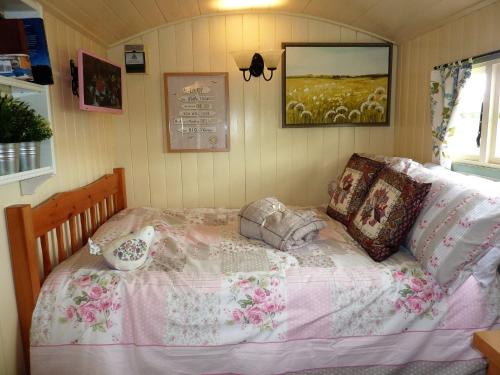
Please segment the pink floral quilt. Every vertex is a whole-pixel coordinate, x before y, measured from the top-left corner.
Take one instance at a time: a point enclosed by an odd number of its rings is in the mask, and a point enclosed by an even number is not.
[[[399,373],[468,374],[485,368],[485,362],[470,344],[472,333],[480,329],[500,328],[500,282],[485,289],[472,277],[451,296],[444,294],[432,277],[424,271],[410,254],[401,251],[382,263],[375,263],[347,233],[344,226],[321,213],[329,225],[320,232],[319,239],[300,249],[288,252],[278,251],[261,242],[247,239],[239,235],[237,210],[204,209],[168,210],[137,208],[119,213],[102,226],[93,238],[103,244],[147,225],[153,225],[156,233],[149,261],[142,269],[128,272],[110,270],[101,256],[92,256],[86,247],[57,267],[44,283],[33,317],[31,337],[31,368],[33,374],[263,374],[369,374],[376,367],[382,375],[398,369]]]

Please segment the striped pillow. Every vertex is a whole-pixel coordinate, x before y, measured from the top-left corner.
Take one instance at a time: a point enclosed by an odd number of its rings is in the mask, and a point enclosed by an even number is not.
[[[470,178],[460,174],[448,171],[444,173],[438,169],[434,171],[422,167],[410,169],[409,174],[419,181],[424,182],[432,182],[432,188],[425,201],[424,206],[418,218],[407,239],[406,245],[425,269],[433,275],[446,293],[451,294],[476,271],[478,261],[500,243],[500,183],[474,177]]]

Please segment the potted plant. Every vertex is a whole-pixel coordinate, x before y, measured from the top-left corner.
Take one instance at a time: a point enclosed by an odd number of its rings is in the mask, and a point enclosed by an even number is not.
[[[20,127],[21,130],[19,148],[19,157],[20,171],[25,171],[40,168],[40,145],[42,141],[50,138],[53,134],[48,122],[44,117],[36,113],[35,110],[27,106],[27,111],[25,106],[19,115]]]
[[[38,114],[26,103],[10,95],[2,94],[0,97],[0,175],[13,173],[35,169],[40,167],[40,142],[52,136],[52,131],[46,119]]]
[[[17,126],[15,115],[15,108],[17,104],[16,100],[11,96],[4,93],[0,93],[0,176],[3,175],[17,173],[19,170],[18,143],[20,140],[20,130]]]

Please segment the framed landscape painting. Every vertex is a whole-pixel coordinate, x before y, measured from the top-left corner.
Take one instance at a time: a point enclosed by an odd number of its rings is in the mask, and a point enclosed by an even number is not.
[[[383,43],[348,43],[283,43],[282,46],[285,50],[283,58],[282,100],[283,128],[352,126],[388,126],[390,121],[391,74],[392,62],[392,45]]]

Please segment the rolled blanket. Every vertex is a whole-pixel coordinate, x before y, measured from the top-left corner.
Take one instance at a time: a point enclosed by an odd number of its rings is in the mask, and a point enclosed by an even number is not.
[[[288,208],[275,198],[265,198],[253,202],[243,207],[239,212],[240,222],[240,234],[246,237],[254,239],[262,240],[268,244],[280,250],[287,251],[300,247],[313,240],[318,236],[320,230],[327,226],[325,221],[320,218],[311,210],[293,210]]]

